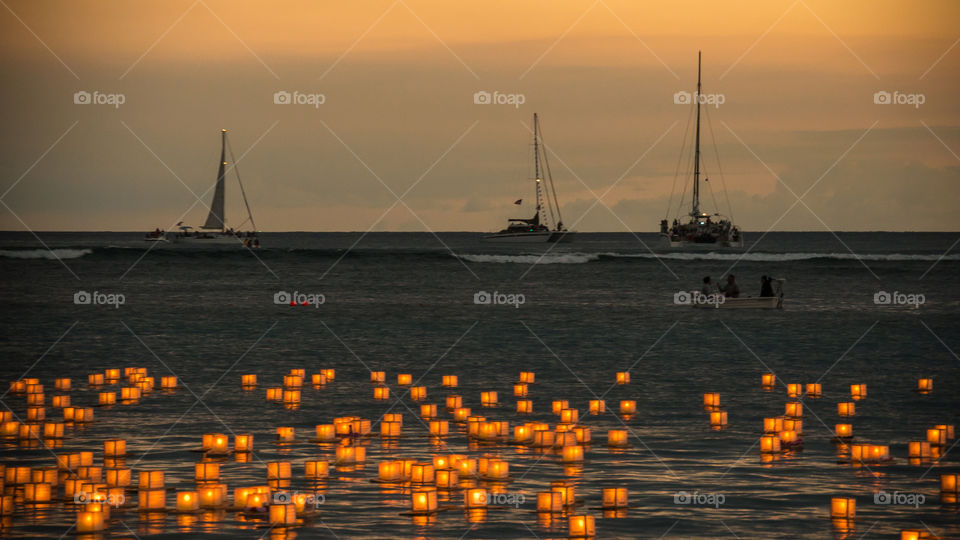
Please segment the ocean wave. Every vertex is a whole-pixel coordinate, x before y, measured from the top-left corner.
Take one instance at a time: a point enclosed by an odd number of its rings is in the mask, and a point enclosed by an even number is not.
[[[603,253],[561,253],[504,255],[500,254],[454,254],[459,258],[470,262],[483,263],[546,264],[580,264],[607,259],[652,259],[690,261],[701,260],[771,262],[780,262],[822,260],[902,261],[960,261],[960,255],[910,254],[893,253],[889,254],[816,253],[805,252],[789,253],[755,253],[681,252],[659,253],[627,253],[605,252]]]
[[[51,260],[58,259],[76,259],[93,253],[92,249],[78,249],[60,248],[51,250],[45,249],[2,250],[0,250],[0,257],[19,259],[47,259]]]

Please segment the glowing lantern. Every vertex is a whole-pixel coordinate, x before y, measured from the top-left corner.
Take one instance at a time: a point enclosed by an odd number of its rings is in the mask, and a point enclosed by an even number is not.
[[[930,458],[932,454],[931,446],[929,442],[925,441],[909,441],[908,446],[909,458]]]
[[[21,440],[38,439],[40,438],[41,428],[40,424],[20,424],[18,431],[18,436]]]
[[[867,395],[867,384],[852,384],[850,387],[851,395],[852,399],[857,400],[864,399]]]
[[[437,404],[421,404],[421,417],[426,419],[435,418],[437,415]]]
[[[31,474],[31,481],[34,483],[46,483],[55,486],[59,484],[59,472],[57,468],[53,467],[40,468],[32,469]],[[2,475],[0,475],[0,485],[3,481]]]
[[[602,488],[602,507],[605,509],[616,509],[628,507],[628,492],[626,487],[616,487],[612,488]]]
[[[164,487],[164,471],[140,471],[139,476],[139,490],[148,490],[162,488]]]
[[[14,436],[18,434],[19,428],[20,423],[16,421],[4,421],[0,426],[0,433],[4,436]]]
[[[796,398],[801,396],[803,392],[803,385],[798,383],[789,383],[787,386],[787,391],[788,397]]]
[[[562,450],[562,461],[568,463],[582,462],[584,458],[583,446],[564,446]]]
[[[217,508],[223,506],[226,498],[226,484],[215,484],[206,486],[198,490],[199,502],[200,506],[206,508]]]
[[[220,475],[219,464],[220,463],[210,462],[195,463],[195,480],[198,482],[209,482],[218,480]]]
[[[104,456],[109,457],[122,457],[126,455],[126,444],[125,440],[119,439],[112,439],[104,441]]]
[[[100,512],[79,512],[77,515],[77,520],[75,529],[79,533],[94,533],[104,531],[104,513]]]
[[[241,376],[241,383],[243,387],[255,387],[257,384],[257,374],[245,374]]]
[[[370,381],[376,383],[385,383],[385,371],[372,371],[370,374]]]
[[[54,382],[54,388],[59,391],[67,391],[71,390],[71,378],[56,378]]]
[[[456,487],[458,482],[458,473],[454,470],[436,470],[435,475],[437,488],[444,489],[452,489]]]
[[[374,400],[385,400],[389,399],[389,388],[384,386],[379,386],[374,388]]]
[[[28,393],[26,397],[26,404],[29,406],[43,406],[45,402],[45,395],[42,393]]]
[[[335,379],[335,369],[331,368],[325,368],[327,369],[322,369],[321,372],[325,377],[327,381],[334,381]]]
[[[294,504],[271,504],[269,507],[269,521],[271,525],[288,525],[296,523],[296,510]]]
[[[88,382],[89,386],[101,386],[105,384],[105,379],[103,374],[88,374]]]
[[[842,417],[851,417],[855,415],[855,404],[852,402],[839,402],[838,405],[838,415]]]
[[[402,480],[403,470],[403,461],[398,460],[379,462],[378,469],[378,479],[382,482],[397,482]]]
[[[410,395],[412,400],[417,401],[421,401],[427,398],[427,390],[425,386],[410,387]]]
[[[361,446],[350,446],[342,445],[337,447],[336,452],[336,464],[353,464],[365,462],[365,457],[366,449]]]
[[[497,406],[498,402],[498,395],[496,391],[485,391],[481,393],[481,402],[482,406],[487,407],[493,407]]]
[[[761,446],[761,453],[777,453],[781,451],[780,441],[781,442],[779,437],[775,435],[763,435],[760,440]]]
[[[276,432],[277,440],[283,442],[290,442],[294,440],[295,431],[294,427],[277,427]]]
[[[616,372],[616,385],[626,385],[630,383],[630,372]]]
[[[517,414],[528,414],[532,413],[532,400],[517,400]]]
[[[401,386],[406,386],[412,383],[412,374],[397,374],[397,384]]]
[[[935,428],[945,432],[946,440],[952,440],[955,436],[954,425],[934,425]]]
[[[253,434],[246,433],[235,435],[234,444],[234,451],[238,453],[243,453],[252,452],[254,438]]]
[[[471,408],[460,407],[453,411],[453,417],[454,421],[459,422],[465,422],[467,418],[471,416],[472,411]]]
[[[571,409],[562,409],[560,414],[561,422],[566,423],[572,424],[577,422],[579,418],[579,414],[577,409]]]
[[[725,411],[714,411],[710,413],[710,420],[711,426],[718,428],[726,427],[728,419],[727,412]]]
[[[182,512],[193,512],[199,510],[199,497],[196,491],[183,491],[177,493],[176,510]]]
[[[537,496],[537,512],[561,513],[564,509],[563,496],[562,492],[552,491],[545,492],[539,492]]]
[[[400,437],[402,429],[402,425],[400,422],[390,421],[382,421],[381,424],[381,436],[390,438],[391,437]]]
[[[103,406],[104,405],[112,405],[116,404],[116,392],[100,392],[99,395],[99,404]],[[64,410],[65,415],[68,407],[65,407]],[[72,417],[69,419],[72,420]],[[65,416],[65,420],[67,419]]]
[[[851,457],[854,462],[869,463],[878,463],[890,460],[889,450],[889,446],[885,445],[859,444],[855,444],[851,446]]]
[[[917,392],[925,393],[932,392],[933,388],[933,383],[932,379],[928,378],[922,378],[918,380],[917,387]]]
[[[927,532],[917,529],[909,529],[905,530],[902,530],[900,536],[900,540],[918,540],[930,537],[925,533]]]
[[[796,444],[799,440],[798,436],[796,432],[791,430],[786,430],[779,433],[778,435],[781,441],[781,445],[791,445]]]
[[[316,432],[316,440],[320,442],[331,442],[337,440],[336,426],[333,424],[320,424],[315,426]]]
[[[31,503],[43,503],[50,502],[51,498],[51,484],[47,483],[26,483],[24,486],[24,502]]]
[[[856,508],[856,500],[851,497],[833,497],[831,500],[831,517],[836,518],[851,519],[855,518]]]
[[[300,368],[290,369],[290,375],[297,376],[303,378],[307,375],[305,369]]]
[[[464,497],[464,505],[467,509],[484,508],[487,506],[487,490],[483,488],[471,488],[466,490]]]
[[[614,429],[608,431],[608,435],[607,442],[608,446],[618,447],[622,447],[627,446],[627,430]]]
[[[256,492],[247,493],[247,495],[244,504],[246,510],[257,510],[263,508],[267,503],[270,494],[257,491]]]
[[[302,387],[303,379],[301,376],[295,375],[285,375],[283,378],[283,386],[288,389],[294,389]]]
[[[632,415],[636,413],[636,400],[621,400],[620,405],[620,410],[621,414],[625,416]]]
[[[445,406],[447,411],[452,411],[462,407],[462,397],[458,395],[447,395],[445,401]]]
[[[844,439],[852,437],[852,424],[835,424],[835,434],[837,438]]]
[[[122,468],[111,468],[105,470],[105,481],[108,487],[125,487],[130,485],[132,480],[130,469]]]
[[[442,386],[450,388],[457,387],[458,385],[458,377],[455,375],[442,375]]]
[[[514,397],[526,397],[528,394],[528,385],[525,383],[518,383],[513,385]]]
[[[8,516],[13,514],[15,509],[14,500],[14,495],[0,495],[0,515],[4,516]]]
[[[61,408],[66,407],[71,405],[71,399],[69,395],[53,395],[51,404],[53,408]]]
[[[776,379],[775,374],[771,373],[762,374],[761,380],[761,384],[762,388],[767,390],[771,389],[775,384]]]
[[[120,370],[116,368],[109,368],[104,371],[104,375],[107,380],[114,381],[118,380],[120,378],[121,374]]]
[[[432,463],[414,463],[411,468],[410,481],[414,483],[418,483],[423,484],[435,482],[435,470]]]
[[[142,489],[138,491],[138,510],[163,510],[166,506],[166,489],[163,488],[146,490]]]
[[[292,478],[292,468],[290,462],[267,462],[267,476],[268,480],[286,480]]]
[[[514,442],[520,443],[524,443],[530,441],[532,437],[532,432],[531,428],[527,425],[520,425],[514,427]]]
[[[485,478],[496,480],[506,480],[509,476],[509,463],[504,460],[494,460],[492,459],[487,461],[485,472],[483,474]]]
[[[587,444],[592,442],[591,431],[589,427],[578,426],[572,430],[576,438],[576,442],[579,444]]]
[[[366,419],[354,418],[351,423],[351,429],[353,434],[358,435],[367,435],[371,433],[371,429],[372,425],[371,421]]]
[[[553,414],[560,415],[561,411],[565,409],[569,408],[569,404],[568,400],[554,400],[551,405]]]
[[[568,528],[568,533],[571,538],[581,538],[594,537],[596,534],[595,523],[595,519],[593,516],[583,515],[573,515],[569,517]]]
[[[791,418],[799,418],[803,416],[803,406],[802,402],[787,402],[785,405],[785,416]]]
[[[719,408],[720,404],[720,397],[719,393],[713,392],[709,393],[703,393],[703,407],[707,409],[712,409]]]
[[[947,439],[947,431],[944,429],[935,428],[931,428],[926,430],[927,440],[931,445],[940,446],[946,445]]]
[[[444,420],[431,420],[429,423],[429,429],[430,435],[438,437],[447,436],[449,433],[449,425],[448,421]]]
[[[782,422],[782,431],[795,431],[798,435],[802,434],[803,429],[802,428],[803,423],[802,419],[785,417]]]
[[[327,378],[323,372],[312,374],[311,378],[311,382],[313,386],[324,386],[327,382]]]
[[[27,407],[27,411],[26,420],[29,422],[37,422],[45,420],[45,407],[29,406],[31,407]],[[77,420],[76,413],[74,416],[74,422],[79,421],[81,422],[85,420]],[[86,411],[86,409],[81,408],[80,411]],[[81,418],[83,418],[83,413],[81,413]],[[92,409],[90,409],[91,413],[92,418]]]
[[[537,429],[533,431],[533,446],[538,447],[552,447],[555,443],[555,432],[545,429]]]
[[[817,398],[821,397],[822,393],[822,387],[821,383],[808,383],[806,386],[806,393],[808,397],[813,398]]]
[[[413,491],[412,496],[412,511],[416,514],[424,514],[436,512],[438,507],[437,496],[437,490],[434,488],[420,488]]]
[[[945,474],[941,474],[940,479],[940,490],[942,494],[949,494],[960,495],[960,474],[954,473],[947,473]]]
[[[312,480],[325,478],[329,476],[329,465],[327,461],[312,460],[304,462],[305,472],[305,477]]]
[[[520,372],[520,382],[528,384],[535,384],[535,372]]]
[[[592,415],[597,415],[601,414],[605,412],[605,401],[597,399],[598,400],[590,400],[589,405],[589,413]]]

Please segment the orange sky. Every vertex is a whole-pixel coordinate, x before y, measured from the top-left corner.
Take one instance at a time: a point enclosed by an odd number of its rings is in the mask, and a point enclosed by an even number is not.
[[[672,102],[674,92],[695,88],[697,50],[704,50],[704,91],[724,94],[725,103],[711,112],[704,139],[709,174],[715,174],[714,139],[737,221],[747,230],[956,230],[952,206],[960,194],[958,89],[960,4],[953,2],[612,2],[358,2],[204,2],[10,1],[0,10],[3,122],[0,156],[4,208],[0,208],[0,228],[50,230],[137,230],[203,221],[208,197],[188,211],[215,179],[219,128],[228,127],[258,224],[264,230],[497,230],[516,209],[511,202],[533,195],[527,179],[531,115],[540,112],[566,224],[582,231],[655,230],[666,210],[689,110]],[[275,105],[271,96],[279,90],[324,94],[322,106]],[[479,90],[524,94],[522,106],[474,105],[472,95]],[[77,90],[125,95],[121,107],[73,104]],[[875,91],[923,94],[922,106],[874,104]],[[228,188],[228,220],[240,216],[235,185]],[[412,185],[404,203],[386,210]],[[788,209],[813,184],[802,205]]]

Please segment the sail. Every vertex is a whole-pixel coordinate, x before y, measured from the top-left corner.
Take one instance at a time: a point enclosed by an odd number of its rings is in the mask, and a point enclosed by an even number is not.
[[[224,141],[222,145],[220,161],[216,186],[213,199],[210,207],[210,211],[206,221],[202,228],[207,229],[216,229],[221,230],[225,228],[224,212],[225,200],[225,168],[226,164],[225,157],[225,129],[223,133]]]

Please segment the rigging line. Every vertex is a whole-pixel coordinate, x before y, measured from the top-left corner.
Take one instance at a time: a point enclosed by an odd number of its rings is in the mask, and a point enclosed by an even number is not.
[[[718,167],[718,172],[720,176],[725,199],[728,206],[728,211],[731,225],[734,223],[734,217],[731,202],[730,204],[729,194],[726,185],[725,178],[723,174],[719,154],[718,147],[712,127],[712,122],[708,111],[707,118],[708,128],[710,131],[715,157]]]
[[[252,216],[252,214],[239,173],[236,160],[232,149],[232,145],[227,139],[227,145],[233,165],[232,167],[236,174],[245,206],[248,214],[248,218],[254,231],[256,231],[256,226]],[[238,231],[246,222],[246,220],[237,227]]]
[[[540,130],[541,146],[543,146],[543,162],[550,187],[553,197],[553,203],[556,208],[557,220],[556,225],[558,229],[562,223],[562,217],[560,213],[560,209],[558,200],[555,189],[555,185],[553,181],[546,150],[545,145],[542,141],[542,127]]]
[[[685,162],[687,166],[684,172],[684,178],[692,178],[694,169],[694,153],[693,144],[690,147],[683,149],[686,157]],[[677,209],[677,217],[682,216],[684,202],[686,193],[687,184],[685,180],[683,183],[683,189],[680,202]],[[691,186],[692,188],[692,181]]]
[[[681,150],[679,153],[671,188],[671,193],[668,202],[666,219],[669,220],[670,214],[672,210],[672,203],[675,192],[676,183],[680,173],[680,166],[683,161],[684,151],[686,144],[687,137],[689,133],[693,110],[690,108],[688,113],[688,117],[681,144]]]

